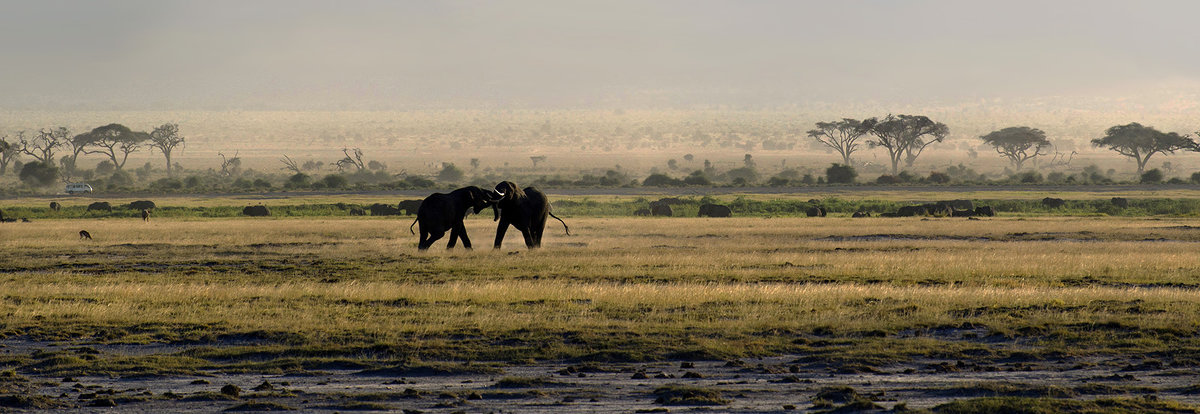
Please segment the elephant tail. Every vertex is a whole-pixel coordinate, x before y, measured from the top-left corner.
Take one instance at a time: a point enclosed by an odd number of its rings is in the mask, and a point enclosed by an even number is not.
[[[550,211],[549,215],[559,221],[564,225],[564,229],[566,233],[566,235],[570,236],[569,228],[565,222],[560,218],[556,216],[551,212]]]
[[[410,224],[410,233],[414,234],[415,236],[415,232],[413,231],[413,227],[417,222],[419,220],[415,219],[414,220],[412,224]]]

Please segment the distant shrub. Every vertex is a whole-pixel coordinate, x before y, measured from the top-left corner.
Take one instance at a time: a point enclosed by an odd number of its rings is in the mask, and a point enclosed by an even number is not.
[[[952,180],[948,174],[934,171],[936,172],[931,172],[928,178],[929,182],[937,184],[945,184],[950,182]]]
[[[662,174],[652,174],[642,181],[642,185],[650,187],[662,187],[677,186],[681,184],[681,181]]]
[[[1156,168],[1144,172],[1140,177],[1140,182],[1144,184],[1155,184],[1160,183],[1164,180],[1164,175],[1162,171]]]
[[[826,169],[826,181],[831,184],[839,183],[844,184],[854,183],[857,176],[857,173],[853,167],[849,165],[844,165],[835,163]]]

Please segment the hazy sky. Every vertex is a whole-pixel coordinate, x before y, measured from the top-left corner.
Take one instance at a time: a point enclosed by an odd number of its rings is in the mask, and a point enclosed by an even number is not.
[[[775,106],[813,102],[914,101],[1135,93],[1142,88],[1179,84],[1195,86],[1200,79],[1200,3],[1196,1],[742,1],[482,1],[460,2],[406,1],[0,1],[0,109],[396,109],[462,107],[503,108],[754,105]]]

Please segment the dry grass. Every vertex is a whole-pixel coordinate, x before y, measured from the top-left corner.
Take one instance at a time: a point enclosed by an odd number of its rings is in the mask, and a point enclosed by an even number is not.
[[[828,334],[860,345],[838,352],[913,355],[979,345],[968,342],[949,344],[926,338],[901,339],[901,333],[968,325],[1002,337],[1021,337],[1064,352],[1112,352],[1134,346],[1147,353],[1181,344],[1200,323],[1200,294],[1195,289],[1200,260],[1194,253],[1200,231],[1186,227],[1192,220],[1046,218],[981,220],[857,219],[726,219],[572,218],[573,237],[551,226],[544,250],[526,251],[513,231],[500,252],[490,249],[491,220],[468,219],[477,249],[417,253],[405,219],[353,218],[349,219],[277,219],[175,220],[49,220],[0,227],[0,309],[6,335],[77,337],[126,342],[215,340],[221,336],[261,332],[282,335],[291,346],[403,344],[406,355],[424,358],[569,358],[605,351],[639,352],[660,356],[689,350],[729,356],[799,351],[794,339]],[[96,236],[92,242],[76,240],[81,226]]]

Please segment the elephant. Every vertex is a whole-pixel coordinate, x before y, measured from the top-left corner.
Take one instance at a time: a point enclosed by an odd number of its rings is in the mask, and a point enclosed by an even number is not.
[[[51,210],[56,212],[60,211],[62,205],[57,202],[51,202],[50,204],[50,208]]]
[[[898,217],[927,216],[930,214],[928,210],[925,206],[921,205],[914,205],[912,206],[904,206],[898,209],[897,213],[896,213]]]
[[[963,211],[973,211],[975,207],[974,203],[970,200],[964,200],[960,199],[958,200],[951,200],[939,201],[935,204],[941,205],[945,205],[950,207],[956,211],[962,210]]]
[[[940,202],[936,203],[924,204],[923,206],[929,214],[935,217],[943,217],[952,216],[954,209],[948,204],[944,204]]]
[[[636,210],[633,214],[636,216],[649,216],[652,214],[651,213],[650,209],[646,208],[641,208]]]
[[[244,208],[242,213],[243,215],[255,217],[270,216],[270,210],[266,206],[260,205],[253,206],[248,206]]]
[[[422,202],[422,200],[403,200],[398,203],[398,209],[404,212],[405,215],[416,215]]]
[[[390,205],[379,203],[377,203],[370,206],[369,209],[372,216],[382,216],[401,215],[401,211],[397,208]]]
[[[1111,203],[1115,206],[1121,208],[1129,208],[1129,203],[1128,199],[1120,197],[1111,197]]]
[[[806,210],[806,216],[811,217],[824,217],[827,215],[827,211],[822,207],[811,207]]]
[[[471,243],[467,235],[463,219],[473,210],[475,214],[494,204],[497,200],[494,195],[476,186],[469,186],[454,190],[447,194],[441,193],[435,193],[425,198],[418,209],[415,224],[419,223],[420,239],[418,246],[419,250],[427,250],[432,244],[443,236],[448,229],[451,233],[447,248],[454,248],[460,238],[465,249],[472,249]],[[409,231],[412,232],[412,224]]]
[[[996,214],[995,210],[989,206],[981,206],[976,208],[975,213],[976,216],[981,216],[994,217]]]
[[[564,225],[565,233],[570,236],[569,228],[564,221],[556,216],[550,211],[551,207],[545,195],[534,187],[519,189],[515,183],[508,181],[503,181],[496,186],[494,191],[499,200],[493,205],[495,220],[498,224],[494,246],[497,249],[501,247],[506,230],[510,225],[521,231],[526,245],[530,249],[540,247],[547,216],[553,217]]]
[[[713,204],[704,204],[700,206],[698,213],[698,217],[702,217],[706,216],[711,217],[731,217],[732,212],[728,206]]]
[[[141,200],[132,202],[127,206],[131,209],[138,210],[147,209],[147,210],[156,208],[156,204],[152,201],[148,200]]]
[[[1052,208],[1056,208],[1063,207],[1066,203],[1064,199],[1047,197],[1042,200],[1042,204],[1047,207]]]
[[[107,202],[96,202],[88,205],[87,211],[106,211],[111,212],[113,207]]]
[[[650,203],[650,211],[652,216],[664,216],[669,217],[673,215],[673,209],[666,203],[656,202]]]
[[[852,214],[852,218],[867,218],[871,217],[871,213],[870,212],[860,211],[856,211],[856,212]]]

